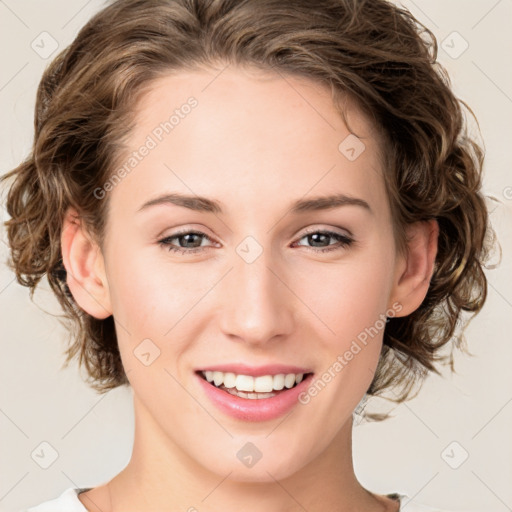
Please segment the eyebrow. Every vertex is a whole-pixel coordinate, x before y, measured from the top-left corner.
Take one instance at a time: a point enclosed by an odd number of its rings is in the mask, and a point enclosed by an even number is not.
[[[172,204],[190,209],[196,211],[218,214],[223,213],[221,203],[215,200],[204,197],[193,195],[186,195],[175,193],[167,193],[154,198],[146,202],[139,208],[139,212],[155,205]],[[296,201],[292,204],[290,209],[291,213],[300,213],[330,209],[348,205],[361,207],[373,214],[371,207],[365,200],[344,194],[335,194],[331,195],[314,197],[306,200],[302,199]]]

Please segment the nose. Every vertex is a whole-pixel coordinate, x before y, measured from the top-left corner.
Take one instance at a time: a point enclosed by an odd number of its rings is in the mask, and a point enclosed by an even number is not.
[[[233,260],[233,268],[222,282],[221,298],[223,306],[219,309],[221,329],[224,334],[232,339],[250,344],[263,346],[278,339],[283,339],[291,333],[294,327],[295,312],[297,307],[296,299],[290,289],[286,277],[286,272],[273,261],[270,255],[271,250],[264,250],[255,261],[249,262],[235,253]]]

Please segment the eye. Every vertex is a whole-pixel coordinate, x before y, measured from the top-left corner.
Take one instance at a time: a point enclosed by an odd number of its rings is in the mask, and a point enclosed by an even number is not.
[[[205,247],[202,243],[205,239],[213,243],[213,240],[207,235],[199,231],[181,231],[158,241],[159,245],[173,252],[184,254],[192,254],[203,251]],[[325,252],[337,250],[350,246],[354,240],[346,235],[330,231],[320,231],[316,230],[305,234],[300,240],[307,239],[309,243],[313,244],[311,247],[317,252]],[[337,244],[332,244],[328,242],[333,239],[337,240]],[[178,240],[178,245],[172,242]]]
[[[198,231],[181,231],[158,241],[160,245],[166,248],[170,251],[181,253],[194,253],[202,251],[205,247],[201,245],[204,238],[205,239],[214,242],[210,237],[203,233]],[[184,244],[184,247],[177,246],[171,242],[177,238],[179,244]]]
[[[308,243],[312,243],[315,251],[320,252],[327,252],[342,249],[351,245],[354,241],[351,237],[338,233],[330,231],[310,231],[303,236],[300,240],[307,239]],[[336,244],[330,244],[329,239],[334,239],[339,242]]]

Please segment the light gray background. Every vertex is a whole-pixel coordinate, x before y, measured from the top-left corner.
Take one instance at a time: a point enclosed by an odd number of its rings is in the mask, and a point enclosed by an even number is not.
[[[439,59],[449,70],[457,95],[468,102],[478,117],[487,150],[484,191],[503,203],[490,202],[491,217],[503,249],[502,264],[489,272],[489,298],[484,310],[472,321],[466,332],[469,347],[476,357],[456,356],[457,374],[429,378],[418,397],[393,409],[393,418],[381,424],[362,423],[354,429],[354,464],[360,481],[374,492],[404,492],[421,502],[453,510],[496,512],[512,510],[512,339],[512,297],[511,282],[512,222],[511,125],[512,103],[511,31],[512,0],[405,0],[401,3],[435,32],[440,44]],[[16,510],[57,496],[65,487],[95,486],[111,478],[124,467],[130,458],[133,429],[131,390],[117,389],[101,397],[83,383],[76,365],[61,370],[66,333],[57,320],[44,311],[60,312],[46,282],[36,294],[37,307],[30,301],[27,289],[20,286],[3,263],[8,256],[2,229],[0,280],[1,347],[0,424],[1,445],[0,510]],[[2,57],[0,71],[0,167],[2,174],[20,163],[30,150],[33,133],[33,110],[37,85],[48,60],[33,51],[31,43],[45,37],[45,49],[52,48],[44,30],[59,44],[59,50],[70,43],[81,26],[103,5],[101,1],[25,0],[0,0],[0,45]],[[52,454],[42,443],[47,441],[59,455],[53,464],[44,470],[38,463]],[[451,467],[461,463],[467,451],[468,457],[456,470]],[[43,450],[46,457],[30,456]],[[367,407],[387,405],[373,401]],[[465,40],[470,45],[462,54]]]

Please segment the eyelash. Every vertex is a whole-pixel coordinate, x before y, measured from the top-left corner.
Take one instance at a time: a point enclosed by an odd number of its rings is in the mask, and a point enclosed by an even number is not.
[[[198,231],[186,230],[174,234],[158,241],[159,245],[168,249],[169,251],[184,254],[193,254],[202,251],[204,247],[191,248],[191,249],[177,247],[171,244],[170,241],[185,235],[192,234],[201,236],[212,242],[214,241],[206,234]],[[301,240],[309,235],[316,234],[322,234],[327,235],[338,240],[338,245],[321,248],[310,247],[315,252],[329,252],[342,249],[350,246],[354,241],[351,237],[327,230],[314,230],[304,234],[299,240]]]

